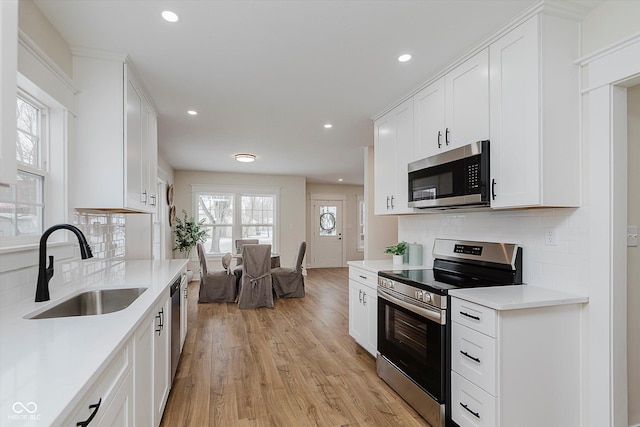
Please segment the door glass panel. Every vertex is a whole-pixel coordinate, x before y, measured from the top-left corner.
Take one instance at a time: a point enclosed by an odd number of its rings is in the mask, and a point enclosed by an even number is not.
[[[337,236],[336,222],[337,208],[335,206],[319,205],[320,212],[319,219],[319,236]]]

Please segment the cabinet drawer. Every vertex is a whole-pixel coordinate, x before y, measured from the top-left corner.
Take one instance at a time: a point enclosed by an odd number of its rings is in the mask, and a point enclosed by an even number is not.
[[[497,399],[453,371],[451,374],[451,407],[452,419],[461,427],[498,427],[496,416],[497,412]]]
[[[93,384],[89,390],[81,399],[71,412],[71,414],[62,425],[74,426],[78,423],[87,421],[95,413],[90,425],[97,425],[111,403],[118,390],[127,377],[132,365],[132,347],[129,345],[120,350],[116,356]],[[99,407],[94,407],[99,403]]]
[[[363,269],[356,268],[351,266],[349,269],[349,278],[356,281],[367,285],[377,290],[377,274]]]
[[[452,369],[459,374],[472,382],[492,395],[497,396],[496,383],[497,361],[497,350],[498,340],[473,330],[458,323],[452,321],[452,332],[451,351]]]
[[[452,298],[451,320],[453,321],[495,338],[497,337],[497,313],[495,310],[457,298]]]

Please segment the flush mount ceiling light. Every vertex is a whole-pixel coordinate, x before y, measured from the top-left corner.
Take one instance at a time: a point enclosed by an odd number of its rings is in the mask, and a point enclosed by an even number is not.
[[[411,55],[409,54],[403,54],[398,57],[398,61],[401,62],[406,62],[410,60],[411,59]]]
[[[188,109],[187,114],[194,116],[198,114],[198,112],[194,110],[189,110]]]
[[[162,18],[166,20],[168,22],[174,23],[179,21],[179,16],[174,12],[166,10],[161,13]]]
[[[255,161],[256,157],[255,155],[251,154],[236,154],[235,157],[236,160],[240,162],[244,162],[246,163]]]
[[[332,124],[328,123],[326,124],[324,124],[324,128],[328,129],[332,128]]]
[[[339,182],[343,182],[344,181],[343,178],[339,178],[338,180]]]

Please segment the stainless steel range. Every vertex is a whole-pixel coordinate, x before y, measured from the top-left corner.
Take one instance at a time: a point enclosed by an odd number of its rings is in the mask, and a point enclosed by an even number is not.
[[[522,284],[522,248],[514,244],[436,239],[433,246],[434,269],[379,271],[378,276],[378,342],[377,373],[386,382],[432,425],[437,427],[449,425],[450,413],[447,403],[450,391],[450,335],[449,328],[450,320],[448,291],[463,287],[480,287]]]

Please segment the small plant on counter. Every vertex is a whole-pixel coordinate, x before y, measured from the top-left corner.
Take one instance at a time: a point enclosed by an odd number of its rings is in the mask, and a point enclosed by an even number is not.
[[[185,258],[189,258],[191,250],[196,246],[198,242],[205,242],[207,235],[207,231],[202,229],[202,226],[205,220],[203,219],[199,222],[196,223],[194,217],[188,217],[187,211],[183,209],[184,219],[176,218],[175,233],[176,237],[174,251],[177,250],[181,252]]]
[[[401,241],[403,242],[400,242],[396,245],[389,246],[385,249],[385,253],[393,254],[394,255],[404,255],[405,252],[407,247],[407,243],[405,241]]]

